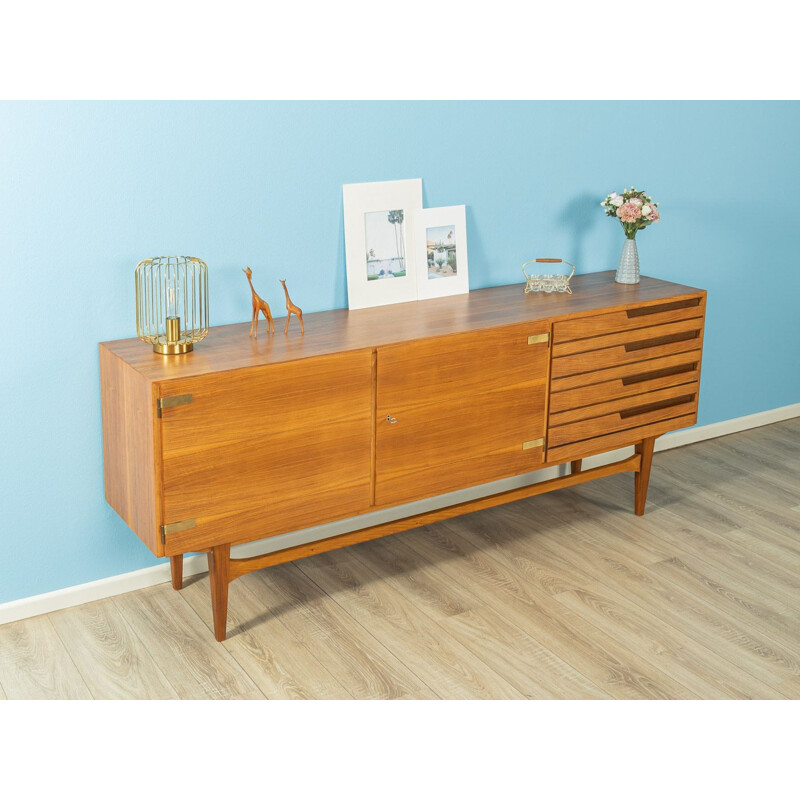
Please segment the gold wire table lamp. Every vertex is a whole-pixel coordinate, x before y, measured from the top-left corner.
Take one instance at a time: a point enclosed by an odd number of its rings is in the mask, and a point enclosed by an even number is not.
[[[196,257],[176,256],[151,258],[140,261],[135,270],[137,335],[142,341],[152,344],[155,352],[165,355],[181,354],[191,351],[194,343],[202,340],[208,334],[208,271],[205,262]]]

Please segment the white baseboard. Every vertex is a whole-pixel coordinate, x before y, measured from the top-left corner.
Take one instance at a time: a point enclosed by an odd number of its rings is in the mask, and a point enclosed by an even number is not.
[[[377,512],[273,537],[234,548],[232,554],[236,557],[247,557],[307,543],[372,525],[550,479],[564,473],[565,467],[554,467]],[[0,604],[0,625],[170,581],[170,563],[162,563],[155,566],[51,592]],[[656,451],[662,451],[800,416],[800,403],[704,426],[697,426],[664,435],[656,441]],[[208,571],[206,555],[195,555],[184,558],[184,578]],[[585,467],[590,468],[610,463],[631,452],[632,447],[584,459]]]

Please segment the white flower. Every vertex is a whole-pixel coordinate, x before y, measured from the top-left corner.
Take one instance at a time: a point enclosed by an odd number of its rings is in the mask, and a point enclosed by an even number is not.
[[[624,201],[623,197],[620,196],[613,192],[609,199],[610,204],[616,207],[620,207]]]
[[[646,204],[642,206],[641,210],[642,214],[645,218],[649,216],[651,212],[651,208],[649,204]]]

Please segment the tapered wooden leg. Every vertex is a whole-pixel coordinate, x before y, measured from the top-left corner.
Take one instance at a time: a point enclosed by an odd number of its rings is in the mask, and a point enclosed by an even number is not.
[[[170,561],[172,585],[173,589],[178,590],[182,589],[183,567],[183,554],[171,556]]]
[[[571,474],[576,474],[581,472],[582,468],[582,459],[580,459],[571,461]]]
[[[654,447],[655,437],[650,437],[642,440],[635,448],[637,454],[641,456],[640,470],[635,473],[635,514],[640,516],[644,514]]]
[[[208,553],[208,558],[215,639],[220,642],[224,641],[226,637],[227,609],[228,601],[228,588],[230,580],[230,543],[213,547]]]

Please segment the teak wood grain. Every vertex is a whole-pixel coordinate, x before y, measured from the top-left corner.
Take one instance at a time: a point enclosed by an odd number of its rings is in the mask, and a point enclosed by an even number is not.
[[[376,505],[394,505],[533,470],[542,463],[542,446],[523,450],[523,442],[543,438],[548,348],[546,341],[528,344],[528,337],[546,334],[550,326],[528,323],[477,333],[461,334],[379,349],[377,358]]]
[[[166,551],[202,549],[218,544],[249,540],[368,511],[370,504],[372,401],[370,350],[316,358],[311,369],[306,361],[171,382],[169,394],[192,394],[192,403],[165,409],[162,416],[164,517],[166,523],[195,519],[195,527],[170,536]]]
[[[646,438],[659,436],[670,431],[693,425],[696,421],[696,413],[680,416],[661,421],[634,427],[625,430],[555,447],[548,447],[546,454],[547,462],[557,464],[579,458],[583,458],[634,444]]]
[[[231,581],[258,569],[282,564],[415,528],[517,500],[546,493],[557,488],[563,488],[621,472],[638,471],[641,465],[641,458],[637,453],[620,461],[562,477],[463,502],[447,507],[417,514],[413,516],[372,526],[325,539],[257,556],[231,560],[229,573]]]
[[[672,302],[654,304],[605,314],[598,316],[558,321],[554,324],[554,342],[557,346],[565,342],[638,328],[679,321],[703,316],[705,309],[705,296],[700,296]]]
[[[571,462],[571,474],[524,490],[527,496],[593,479],[600,473],[581,470],[581,459],[598,452],[635,443],[638,455],[610,466],[610,470],[636,472],[635,510],[643,510],[654,436],[695,422],[705,306],[705,292],[644,277],[638,286],[616,285],[610,272],[575,278],[573,295],[525,295],[520,285],[475,291],[467,295],[380,308],[305,314],[305,331],[250,339],[246,324],[216,328],[192,354],[160,357],[136,340],[100,344],[107,499],[156,554],[171,556],[173,587],[182,587],[181,556],[190,551],[209,551],[215,637],[225,639],[229,582],[277,560],[381,536],[427,520],[427,515],[409,517],[266,558],[231,560],[230,546],[529,472],[547,465]],[[434,512],[434,519],[466,512],[469,502]]]
[[[681,397],[688,396],[696,397],[699,387],[697,381],[681,382],[681,383],[657,390],[640,392],[632,396],[626,396],[589,405],[577,406],[558,412],[551,412],[549,420],[551,428],[564,425],[568,423],[595,418],[600,418],[606,415],[619,413],[628,418],[636,418],[631,412],[636,409],[661,403]],[[600,399],[604,397],[600,388],[596,387],[595,399]]]
[[[616,432],[623,431],[640,426],[696,413],[696,395],[692,393],[663,402],[670,404],[654,409],[636,413],[631,416],[624,416],[618,412],[550,428],[548,438],[552,448]]]
[[[650,393],[660,389],[699,381],[699,370],[691,360],[689,363],[661,370],[648,370],[633,376],[594,383],[574,389],[559,392],[553,390],[550,397],[550,408],[551,420],[557,414],[572,412],[577,414],[586,406],[597,404],[598,398],[602,398],[607,402],[632,396]]]
[[[618,379],[629,384],[669,369],[690,367],[698,370],[702,354],[699,343],[694,349],[676,354],[606,368],[552,379],[550,383],[552,396],[569,389],[588,387],[609,381]]]
[[[622,345],[565,356],[553,359],[552,376],[556,378],[572,376],[625,364],[644,362],[648,360],[699,349],[702,345],[702,330],[695,330],[688,333],[691,338],[662,342],[656,342],[645,347],[633,349],[628,345]]]
[[[699,331],[703,325],[703,320],[699,317],[660,325],[650,326],[610,333],[603,335],[574,340],[554,345],[553,354],[555,358],[572,354],[598,350],[619,345],[636,345],[640,347],[650,341],[654,341],[666,337],[677,338],[676,335]]]
[[[346,309],[304,314],[307,329],[302,337],[295,328],[287,335],[277,334],[254,341],[249,338],[249,323],[212,327],[206,339],[189,354],[164,359],[136,338],[103,343],[101,347],[109,350],[150,381],[164,381],[308,358],[328,354],[414,341],[419,339],[488,329],[498,326],[568,317],[574,319],[596,315],[612,309],[642,308],[684,298],[696,298],[705,294],[701,290],[646,277],[637,285],[615,284],[612,271],[575,276],[571,283],[573,294],[524,294],[521,284],[477,290],[464,295],[350,311]],[[249,299],[246,309],[243,304],[243,317],[249,313]]]
[[[157,489],[159,460],[156,455],[155,439],[157,432],[153,419],[154,400],[152,384],[107,348],[100,346],[101,409],[103,432],[104,483],[106,500],[151,550],[161,555],[157,528],[160,509],[160,494]]]

